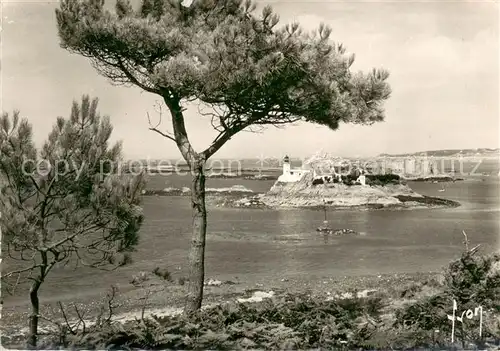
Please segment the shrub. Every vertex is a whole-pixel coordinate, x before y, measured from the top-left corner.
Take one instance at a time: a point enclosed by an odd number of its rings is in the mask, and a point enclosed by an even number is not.
[[[377,185],[382,186],[388,184],[399,184],[401,180],[399,175],[393,174],[369,174],[371,175],[366,175],[367,184],[373,185]]]
[[[458,309],[455,314],[460,317],[463,311],[469,310],[473,311],[481,305],[483,316],[482,337],[479,337],[479,325],[480,321],[478,316],[470,320],[465,318],[463,323],[455,321],[455,334],[457,339],[462,341],[462,347],[466,346],[466,341],[481,345],[487,338],[500,340],[500,277],[500,254],[480,256],[475,248],[471,250],[467,249],[460,258],[449,265],[444,272],[444,280],[441,291],[431,296],[426,296],[408,304],[396,312],[396,319],[394,327],[405,331],[405,338],[412,340],[413,346],[427,347],[448,344],[451,333],[452,324],[447,315],[452,315],[453,302],[455,299]],[[409,293],[415,293],[414,287]]]
[[[350,186],[354,185],[357,179],[357,177],[351,174],[347,174],[349,175],[342,175],[341,178],[342,178],[342,182],[346,185]]]
[[[329,349],[352,348],[360,347],[375,333],[379,324],[380,311],[384,306],[379,298],[374,297],[346,299],[335,301],[323,301],[303,295],[298,296],[286,295],[274,301],[268,300],[258,304],[230,304],[199,311],[189,316],[183,315],[171,317],[157,317],[127,322],[123,324],[114,324],[88,332],[85,336],[73,336],[72,348],[102,348],[183,349],[238,349],[245,348],[282,349],[325,348]]]
[[[451,263],[445,272],[445,284],[448,295],[456,300],[458,304],[462,306],[472,304],[480,305],[486,308],[493,309],[500,312],[500,254],[484,255],[485,256],[477,255],[475,251],[466,251],[459,259]]]
[[[173,280],[171,272],[166,269],[161,269],[158,267],[157,267],[151,272],[155,275],[169,282],[173,282]]]
[[[324,182],[322,178],[316,178],[318,179],[313,179],[312,185],[317,185],[324,184]]]

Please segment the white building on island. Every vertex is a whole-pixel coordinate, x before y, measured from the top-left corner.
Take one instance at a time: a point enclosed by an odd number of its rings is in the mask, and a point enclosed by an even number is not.
[[[290,157],[286,156],[283,160],[283,174],[278,178],[278,182],[287,183],[292,183],[300,181],[304,175],[312,173],[313,177],[313,182],[320,180],[319,184],[330,183],[335,181],[342,182],[342,178],[340,173],[336,171],[335,166],[341,171],[343,160],[338,160],[324,156],[322,159],[315,156],[304,162],[305,168],[291,168]],[[366,185],[366,180],[365,171],[362,169],[356,182],[362,185]]]
[[[283,171],[282,175],[278,177],[278,182],[288,183],[300,181],[304,175],[311,172],[310,170],[300,169],[291,169],[290,158],[286,155],[283,160]]]
[[[356,181],[357,182],[364,186],[366,185],[366,177],[363,171],[358,177]]]

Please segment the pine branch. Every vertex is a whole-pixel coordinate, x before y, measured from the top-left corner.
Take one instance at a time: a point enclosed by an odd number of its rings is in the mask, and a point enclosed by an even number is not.
[[[142,83],[134,76],[129,72],[123,63],[123,62],[120,57],[116,58],[117,62],[118,62],[116,66],[119,68],[132,83],[138,86],[142,89],[149,92],[157,94],[160,94],[160,91],[156,89],[152,88],[149,87]]]

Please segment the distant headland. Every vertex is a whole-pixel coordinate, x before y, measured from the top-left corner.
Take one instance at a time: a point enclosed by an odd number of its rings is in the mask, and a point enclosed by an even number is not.
[[[467,158],[471,157],[500,158],[500,148],[477,148],[475,149],[449,149],[437,150],[423,151],[411,153],[393,154],[381,154],[377,157],[441,157],[462,157]]]

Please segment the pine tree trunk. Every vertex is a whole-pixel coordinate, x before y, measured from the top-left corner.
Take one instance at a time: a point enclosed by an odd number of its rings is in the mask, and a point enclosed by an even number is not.
[[[27,343],[29,348],[35,348],[37,344],[38,327],[39,313],[39,303],[38,292],[41,285],[41,281],[36,279],[32,284],[30,291],[30,296],[31,306],[32,312],[29,318],[29,332],[28,339]]]
[[[189,254],[189,277],[187,299],[184,312],[189,314],[201,308],[203,296],[204,278],[204,265],[207,219],[205,199],[205,186],[204,163],[197,163],[192,165],[191,169],[193,174],[191,199],[193,214],[191,246]]]

